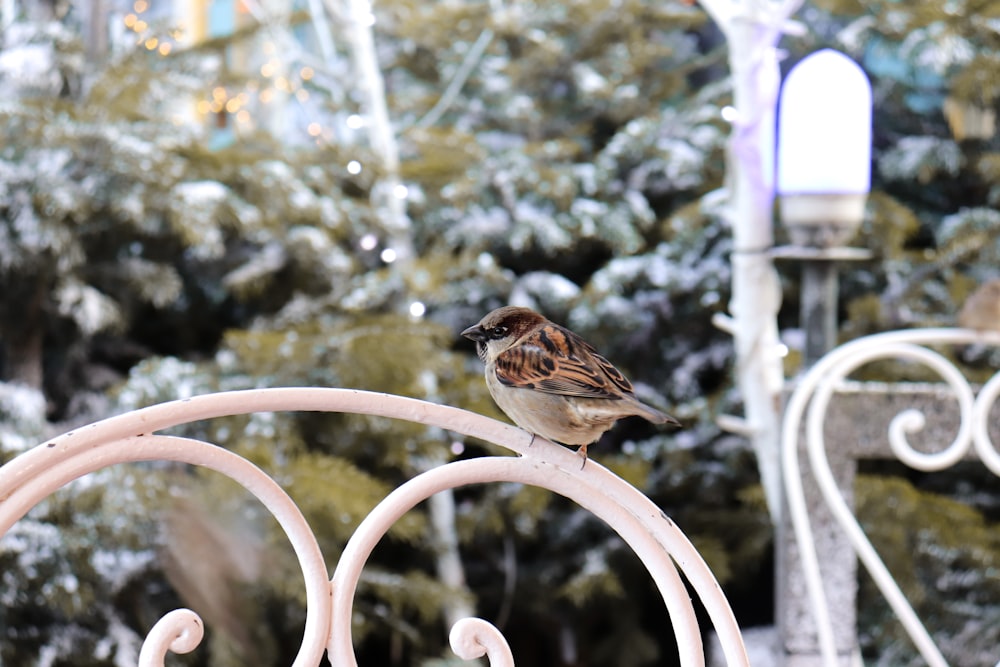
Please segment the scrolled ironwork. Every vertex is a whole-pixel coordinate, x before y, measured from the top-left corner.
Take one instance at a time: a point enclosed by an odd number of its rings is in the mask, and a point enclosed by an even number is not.
[[[201,618],[194,612],[188,609],[178,609],[167,613],[155,624],[148,634],[140,650],[138,667],[164,667],[167,653],[184,654],[195,650],[202,641],[204,634],[204,628]]]
[[[275,481],[252,463],[228,450],[199,440],[151,434],[140,434],[115,438],[131,431],[132,422],[144,423],[143,416],[130,413],[77,430],[38,446],[0,468],[0,535],[4,534],[13,524],[44,498],[71,481],[114,464],[147,461],[174,461],[208,468],[228,477],[255,495],[275,518],[287,535],[299,561],[306,585],[306,629],[303,642],[293,666],[317,665],[324,649],[323,634],[329,625],[330,607],[326,566],[315,536],[297,506]],[[155,635],[151,632],[143,648],[151,641],[158,643],[168,628],[177,627],[178,618],[164,616]],[[162,664],[163,657],[153,648],[160,661],[140,664]]]
[[[477,618],[466,618],[458,620],[453,626],[449,636],[450,645],[457,656],[464,660],[473,660],[486,656],[489,661],[490,667],[514,667],[514,661],[508,644],[502,633],[494,626],[485,620]]]
[[[91,424],[37,446],[0,468],[0,536],[44,497],[81,475],[118,463],[166,459],[206,467],[229,477],[254,494],[275,517],[292,544],[302,569],[307,601],[305,632],[294,666],[318,665],[325,649],[334,665],[357,665],[351,635],[353,598],[361,572],[372,550],[396,520],[420,502],[438,492],[471,484],[512,481],[535,485],[566,496],[606,521],[639,555],[660,590],[671,617],[683,665],[704,666],[705,659],[700,632],[690,596],[681,579],[678,567],[701,599],[720,638],[727,664],[746,667],[748,661],[737,623],[717,581],[689,540],[647,497],[593,460],[582,469],[577,454],[511,426],[461,409],[388,394],[333,388],[276,388],[209,394],[153,406]],[[211,443],[155,433],[180,424],[223,416],[276,411],[347,412],[402,419],[441,428],[506,447],[520,456],[493,456],[448,463],[421,473],[393,491],[366,517],[350,539],[330,579],[317,540],[298,507],[273,479],[247,460]],[[189,610],[174,610],[161,619],[147,637],[140,656],[140,665],[162,665],[166,651],[188,652],[201,642],[201,620]],[[492,667],[514,665],[503,634],[484,620],[462,619],[452,628],[451,641],[463,660],[487,655]]]
[[[995,374],[977,393],[963,373],[946,357],[928,346],[984,344],[1000,346],[1000,333],[985,333],[962,329],[929,328],[886,332],[863,337],[844,344],[827,353],[799,379],[788,401],[782,425],[782,465],[788,510],[800,555],[824,664],[830,667],[837,666],[837,654],[801,477],[799,472],[798,445],[800,428],[805,414],[806,453],[818,488],[833,516],[845,532],[855,551],[926,661],[933,667],[946,667],[946,661],[865,534],[840,492],[827,459],[823,427],[831,398],[851,374],[873,361],[902,359],[915,362],[936,373],[951,393],[958,406],[960,423],[954,438],[946,447],[933,452],[920,452],[911,444],[908,436],[925,429],[927,417],[923,412],[911,408],[894,415],[889,424],[887,436],[892,453],[912,468],[925,471],[943,470],[954,465],[973,451],[993,473],[1000,475],[1000,456],[988,433],[988,417],[1000,394],[1000,373]]]
[[[991,439],[988,428],[990,412],[1000,399],[1000,373],[997,373],[982,386],[974,402],[972,422],[974,447],[978,456],[993,474],[1000,476],[1000,449]]]

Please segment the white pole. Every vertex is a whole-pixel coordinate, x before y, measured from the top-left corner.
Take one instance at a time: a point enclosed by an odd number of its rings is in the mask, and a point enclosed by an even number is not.
[[[773,185],[774,117],[780,83],[776,46],[788,18],[801,4],[802,0],[756,0],[748,2],[729,0],[700,0],[727,37],[733,89],[732,130],[728,148],[729,214],[733,232],[731,323],[726,328],[733,333],[736,347],[738,386],[744,402],[745,419],[742,430],[753,442],[772,519],[777,526],[781,512],[781,481],[779,432],[783,371],[777,327],[777,315],[781,300],[780,284],[769,253],[773,243],[772,219]]]

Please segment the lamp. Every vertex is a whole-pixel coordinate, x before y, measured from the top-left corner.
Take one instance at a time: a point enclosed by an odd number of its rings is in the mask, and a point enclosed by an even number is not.
[[[804,363],[809,366],[832,348],[836,341],[838,288],[836,261],[867,259],[871,254],[865,249],[843,247],[853,238],[862,221],[870,183],[870,170],[872,97],[869,81],[859,66],[843,54],[826,48],[809,56],[792,68],[782,85],[778,119],[777,181],[780,216],[788,231],[792,246],[773,249],[773,257],[801,260],[803,264],[801,288],[801,325],[805,332]]]
[[[861,222],[870,185],[870,163],[872,96],[868,79],[859,66],[843,54],[830,49],[824,49],[809,56],[793,67],[787,76],[781,90],[778,126],[777,184],[781,217],[794,245],[818,248],[842,246],[852,238]]]

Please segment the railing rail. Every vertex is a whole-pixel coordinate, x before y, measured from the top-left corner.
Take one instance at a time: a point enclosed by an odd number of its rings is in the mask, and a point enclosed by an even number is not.
[[[303,573],[307,607],[303,640],[293,666],[318,665],[325,650],[334,665],[357,665],[351,635],[352,601],[361,572],[373,548],[401,515],[437,492],[466,485],[499,482],[519,482],[551,490],[573,500],[608,523],[640,557],[660,591],[670,615],[682,664],[703,667],[705,658],[697,617],[680,572],[699,596],[720,639],[727,665],[747,667],[748,659],[734,615],[713,574],[688,539],[669,518],[642,493],[592,459],[581,469],[579,457],[569,450],[492,419],[460,409],[399,396],[354,390],[327,388],[275,388],[208,394],[148,407],[85,426],[41,444],[0,467],[0,536],[50,493],[82,475],[119,463],[158,460],[176,461],[210,468],[236,481],[254,495],[272,513],[290,540]],[[350,539],[330,579],[315,534],[292,499],[272,478],[244,458],[208,442],[156,433],[170,427],[201,420],[234,415],[278,411],[346,412],[402,419],[441,428],[506,447],[520,456],[492,456],[448,463],[422,473],[395,489],[366,517]],[[138,659],[141,667],[163,666],[167,652],[185,653],[198,647],[203,633],[202,620],[188,609],[166,613],[147,635]],[[500,630],[482,619],[466,618],[453,625],[450,638],[454,652],[465,660],[486,656],[494,667],[514,665],[513,657]]]
[[[945,448],[930,453],[916,450],[907,437],[925,428],[927,416],[914,408],[897,413],[889,423],[887,437],[891,452],[902,462],[919,471],[942,471],[973,453],[995,474],[1000,476],[1000,454],[990,438],[988,417],[1000,394],[1000,371],[992,376],[978,391],[950,359],[928,346],[1000,345],[1000,333],[983,333],[965,329],[931,328],[887,332],[863,337],[839,346],[820,359],[798,381],[786,407],[782,428],[782,462],[787,504],[803,568],[807,592],[817,628],[820,652],[825,666],[834,667],[838,664],[833,628],[822,579],[799,464],[800,429],[805,416],[805,446],[815,483],[830,511],[924,659],[933,667],[945,667],[947,662],[862,529],[839,489],[828,456],[823,429],[831,399],[851,374],[866,364],[882,360],[908,360],[937,374],[957,403],[961,422],[953,439]]]

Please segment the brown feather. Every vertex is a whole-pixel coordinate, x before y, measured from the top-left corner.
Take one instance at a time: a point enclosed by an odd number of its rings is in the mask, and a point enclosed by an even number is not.
[[[496,375],[504,385],[530,388],[550,393],[593,398],[620,398],[622,393],[631,394],[633,390],[628,380],[609,362],[577,335],[561,327],[550,323],[517,343],[496,357]]]

